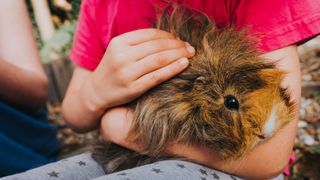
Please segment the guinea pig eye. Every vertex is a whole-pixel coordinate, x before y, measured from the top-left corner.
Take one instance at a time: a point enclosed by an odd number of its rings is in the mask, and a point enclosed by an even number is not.
[[[229,95],[224,98],[224,103],[225,107],[231,110],[239,110],[239,103],[237,99],[235,99],[237,98],[231,95]]]

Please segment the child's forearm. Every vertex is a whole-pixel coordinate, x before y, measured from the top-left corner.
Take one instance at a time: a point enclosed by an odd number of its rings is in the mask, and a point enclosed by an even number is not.
[[[283,169],[288,163],[289,158],[291,154],[295,136],[297,120],[297,118],[286,126],[274,137],[268,141],[258,146],[249,154],[240,160],[229,162],[222,161],[218,156],[211,151],[198,145],[184,145],[172,143],[167,146],[167,153],[181,157],[185,157],[196,162],[234,175],[252,179],[269,179],[281,173]],[[130,128],[130,124],[133,117],[133,113],[129,108],[118,107],[110,110],[105,114],[103,116],[101,124],[101,132],[102,138],[108,141],[112,141],[123,146],[136,151],[140,151],[141,144],[134,144],[126,140],[127,134]]]
[[[103,113],[107,107],[103,107],[96,102],[91,83],[90,77],[93,73],[83,68],[77,67],[74,72],[73,77],[70,83],[67,91],[62,105],[62,109],[65,120],[69,126],[73,129],[78,132],[84,132],[92,130],[98,127],[100,118]]]
[[[284,168],[288,164],[290,155],[291,156],[294,138],[291,134],[295,132],[296,126],[296,119],[289,124],[280,132],[272,139],[258,146],[249,154],[242,159],[237,161],[232,162],[228,162],[222,161],[219,157],[208,150],[196,145],[191,146],[177,145],[170,147],[169,151],[170,153],[185,157],[199,163],[207,166],[213,168],[238,176],[250,179],[269,179],[278,175],[282,173]]]
[[[237,168],[234,172],[235,174],[252,179],[270,179],[283,173],[284,168],[288,165],[290,157],[293,151],[294,139],[297,126],[297,118],[285,127],[274,137],[265,143],[255,148],[252,153],[240,161],[230,165],[230,168]]]
[[[252,179],[269,179],[280,174],[288,163],[291,154],[295,136],[297,120],[297,118],[286,126],[274,137],[268,141],[258,146],[249,154],[243,158],[243,159],[231,162],[226,162],[222,160],[215,154],[211,151],[198,145],[184,145],[172,143],[167,145],[167,153],[195,161],[196,162],[234,175]],[[105,114],[103,116],[101,124],[101,134],[103,139],[107,141],[112,141],[123,146],[136,151],[140,151],[141,144],[134,144],[126,140],[127,134],[130,128],[130,124],[133,117],[133,113],[129,108],[118,107],[110,110]]]

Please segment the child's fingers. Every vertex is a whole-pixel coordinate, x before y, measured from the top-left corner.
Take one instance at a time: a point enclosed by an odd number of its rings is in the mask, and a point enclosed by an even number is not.
[[[142,43],[146,41],[165,38],[166,39],[175,39],[175,36],[168,32],[162,30],[150,28],[148,29],[142,29],[129,32],[126,33],[116,37],[116,39],[120,42],[125,42],[129,45],[134,45]]]
[[[139,60],[152,54],[171,49],[176,49],[178,48],[190,46],[186,43],[180,40],[172,39],[158,39],[156,40],[148,41],[137,45],[130,48],[131,56],[134,59]]]
[[[173,77],[182,71],[187,67],[189,62],[187,58],[184,57],[174,62],[169,65],[157,70],[143,76],[136,80],[133,85],[133,88],[137,94],[141,94],[145,92],[155,86]]]
[[[168,65],[172,63],[178,59],[183,57],[187,57],[188,58],[193,56],[194,54],[194,48],[192,48],[191,46],[189,50],[183,47],[184,48],[180,48],[169,50],[164,51],[148,56],[137,62],[133,65],[132,69],[134,69],[137,74],[134,74],[133,77],[137,77],[137,79],[144,75]]]

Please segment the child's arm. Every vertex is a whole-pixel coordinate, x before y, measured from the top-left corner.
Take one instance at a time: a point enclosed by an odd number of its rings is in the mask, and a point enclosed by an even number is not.
[[[176,38],[171,34],[167,32],[155,29],[142,29],[123,34],[112,39],[98,67],[92,72],[80,67],[76,68],[71,80],[70,84],[63,102],[62,109],[66,122],[75,130],[81,132],[91,130],[98,127],[101,117],[107,109],[113,107],[127,103],[138,97],[146,91],[158,84],[172,77],[182,71],[188,64],[188,58],[194,55],[194,48],[188,44]]]
[[[228,164],[222,161],[216,156],[207,150],[195,145],[191,147],[176,144],[168,148],[168,150],[171,154],[175,154],[192,159],[199,163],[240,176],[252,179],[268,179],[280,174],[288,163],[292,150],[296,133],[299,103],[300,99],[300,66],[296,46],[291,46],[270,52],[264,55],[266,57],[273,60],[279,60],[279,68],[283,69],[289,72],[283,83],[283,87],[290,87],[292,97],[297,103],[296,118],[285,127],[273,138],[257,147],[247,156],[243,159]],[[103,138],[107,140],[111,140],[116,143],[135,150],[139,150],[138,145],[129,144],[125,139],[129,128],[132,117],[132,111],[122,107],[113,109],[106,113],[102,119],[101,130]]]

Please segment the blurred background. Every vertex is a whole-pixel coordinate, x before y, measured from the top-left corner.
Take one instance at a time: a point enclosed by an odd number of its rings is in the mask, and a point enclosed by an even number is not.
[[[81,0],[26,0],[30,17],[32,20],[33,29],[42,61],[49,79],[49,99],[47,104],[49,112],[49,118],[52,124],[58,128],[58,135],[62,148],[60,155],[61,158],[85,151],[86,147],[91,140],[97,136],[97,132],[93,132],[85,134],[76,134],[66,126],[61,115],[60,104],[62,100],[67,86],[72,73],[73,66],[68,59],[68,55],[73,41],[73,35],[76,29],[77,23],[77,19],[80,8]],[[299,52],[301,60],[302,82],[302,98],[300,112],[300,117],[294,152],[296,156],[296,160],[291,167],[291,176],[287,179],[320,179],[320,37],[315,37],[299,47]]]

